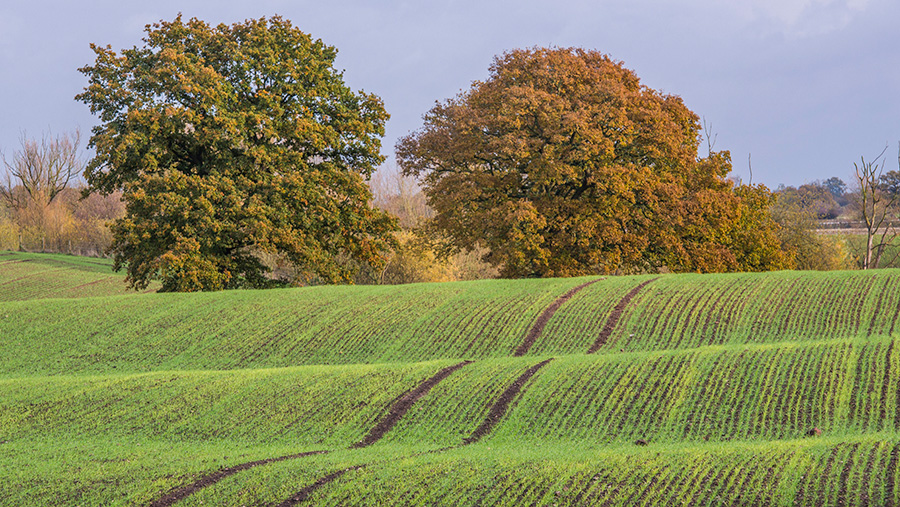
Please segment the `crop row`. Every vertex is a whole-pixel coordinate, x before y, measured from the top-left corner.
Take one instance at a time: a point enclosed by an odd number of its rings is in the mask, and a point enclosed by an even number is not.
[[[661,277],[611,277],[586,286],[559,305],[545,323],[540,318],[568,291],[594,279],[492,281],[449,284],[419,284],[397,287],[320,287],[267,291],[238,291],[208,294],[155,294],[142,296],[0,303],[0,340],[0,353],[9,358],[5,374],[39,374],[122,370],[272,367],[302,364],[336,364],[504,357],[523,352],[535,356],[586,353],[600,343],[599,354],[627,351],[686,349],[719,344],[733,345],[890,336],[900,313],[900,277],[888,270],[876,273],[786,273]]]
[[[833,342],[789,346],[657,353],[559,357],[529,381],[529,389],[492,433],[493,441],[545,441],[631,442],[724,441],[764,438],[797,439],[816,427],[825,433],[900,431],[900,363],[894,342]],[[164,372],[136,375],[33,377],[0,380],[0,439],[22,438],[33,434],[140,433],[148,438],[269,440],[286,438],[299,444],[344,446],[360,441],[399,397],[452,362],[439,362],[354,366],[303,367],[263,370]],[[383,436],[383,443],[453,446],[472,434],[501,392],[537,358],[506,358],[472,362],[436,384]]]
[[[181,503],[186,506],[231,503],[278,503],[305,489],[310,494],[302,504],[317,505],[607,505],[640,506],[669,505],[791,505],[839,506],[856,505],[897,505],[898,495],[897,454],[900,450],[895,438],[887,439],[855,439],[817,444],[795,442],[647,449],[624,448],[580,449],[561,444],[521,451],[505,446],[484,445],[443,452],[381,458],[367,454],[337,453],[258,468],[227,479]]]
[[[772,273],[762,276],[757,274],[709,275],[683,275],[675,277],[663,277],[649,285],[637,295],[606,346],[613,350],[643,350],[691,348],[708,345],[776,342],[844,337],[891,335],[895,330],[900,309],[900,276],[890,270],[877,272],[835,272],[831,273],[793,272]],[[585,291],[584,298],[592,298],[592,288]]]
[[[174,440],[211,440],[228,439],[249,442],[264,442],[284,438],[300,445],[342,445],[362,438],[368,429],[375,425],[395,399],[447,364],[441,363],[413,363],[385,366],[340,366],[228,371],[170,372],[89,377],[26,378],[0,381],[0,441],[40,436],[133,435]]]
[[[112,272],[112,264],[108,260],[83,258],[70,256],[11,252],[1,252],[0,257],[0,301],[16,301],[49,298],[68,298],[104,296],[128,293],[124,281],[124,276]]]
[[[420,284],[397,287],[319,287],[299,289],[192,294],[156,294],[132,297],[89,298],[69,301],[47,300],[29,304],[22,302],[0,303],[0,338],[0,354],[9,359],[4,366],[6,374],[36,374],[122,370],[266,367],[305,364],[334,364],[429,360],[433,359],[502,357],[512,355],[544,309],[570,288],[583,283],[584,279],[498,281],[451,284]]]
[[[85,282],[82,276],[72,276],[71,272],[63,268],[59,270],[49,270],[29,275],[25,278],[13,279],[8,282],[0,281],[0,293],[9,300],[31,300],[49,298],[73,298],[97,296],[104,296],[117,293],[124,293],[121,277],[109,275]],[[40,285],[34,285],[35,279],[41,281]]]

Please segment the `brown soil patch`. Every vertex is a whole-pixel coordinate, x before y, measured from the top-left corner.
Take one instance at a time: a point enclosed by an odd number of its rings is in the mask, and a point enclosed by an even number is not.
[[[573,288],[558,298],[548,307],[544,310],[528,333],[525,339],[516,350],[513,355],[517,357],[525,354],[529,350],[540,335],[553,314],[558,310],[560,306],[566,302],[578,292],[588,286],[604,279],[598,278]]]
[[[361,448],[371,445],[380,439],[403,417],[416,401],[429,392],[434,386],[460,368],[471,363],[473,361],[463,361],[463,362],[444,368],[434,375],[400,397],[398,401],[391,406],[386,417],[377,424],[364,439],[352,445],[351,448]]]
[[[463,445],[467,445],[477,441],[491,432],[493,428],[505,414],[511,402],[524,386],[527,381],[540,369],[550,362],[552,358],[541,362],[531,367],[515,380],[501,395],[491,408],[487,416],[480,426],[468,437],[463,441]]]
[[[623,313],[627,306],[633,298],[644,287],[659,278],[655,278],[646,281],[638,285],[625,295],[614,308],[607,321],[600,333],[597,339],[587,353],[590,354],[595,353],[599,348],[605,344],[615,328]]]
[[[211,485],[235,473],[261,465],[319,454],[324,454],[329,451],[313,451],[245,463],[231,467],[222,469],[216,472],[202,477],[193,483],[179,488],[172,491],[163,497],[150,503],[150,507],[165,507],[170,506],[192,494],[198,490]]]

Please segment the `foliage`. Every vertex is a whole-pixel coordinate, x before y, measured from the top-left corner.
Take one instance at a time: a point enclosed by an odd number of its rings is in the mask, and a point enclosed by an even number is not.
[[[40,141],[29,139],[23,134],[20,140],[20,148],[13,155],[11,161],[3,157],[3,164],[6,170],[6,180],[4,185],[0,185],[0,197],[9,208],[19,209],[28,207],[32,202],[45,207],[54,201],[59,194],[70,186],[71,182],[78,178],[84,167],[78,153],[78,146],[80,142],[80,131],[75,133],[59,135],[55,137],[45,134]]]
[[[389,169],[377,172],[370,181],[375,206],[398,218],[402,231],[395,235],[397,242],[388,255],[385,267],[379,272],[369,271],[356,279],[358,283],[382,283],[393,284],[486,279],[498,277],[498,270],[481,259],[487,252],[483,247],[477,246],[471,251],[447,252],[441,248],[440,242],[434,240],[423,226],[434,214],[414,179]]]
[[[799,208],[808,211],[814,219],[833,219],[838,217],[841,212],[841,208],[834,196],[825,185],[817,182],[802,184],[799,188],[789,187],[785,187],[777,192],[779,202],[787,206]]]
[[[681,99],[642,86],[634,73],[601,53],[579,49],[535,49],[508,51],[494,61],[489,78],[456,97],[438,104],[426,114],[423,128],[398,142],[397,155],[405,174],[419,177],[435,214],[430,226],[456,249],[472,249],[477,243],[489,249],[485,259],[501,269],[502,277],[567,276],[618,271],[643,271],[666,267],[678,271],[714,271],[779,268],[781,264],[746,265],[740,261],[752,257],[731,250],[735,224],[742,202],[725,177],[731,168],[727,151],[698,160],[699,124],[697,116],[685,107]]]
[[[329,282],[350,281],[355,263],[380,265],[382,252],[390,243],[395,220],[367,205],[371,195],[364,181],[381,161],[380,140],[388,116],[378,96],[350,90],[333,66],[336,50],[309,36],[278,16],[213,27],[195,18],[184,23],[181,17],[147,27],[143,45],[117,53],[110,48],[92,45],[97,61],[80,69],[89,79],[89,86],[78,96],[103,122],[93,129],[90,144],[97,151],[85,174],[92,191],[106,193],[123,189],[127,216],[114,222],[112,251],[117,269],[127,267],[129,285],[144,289],[154,278],[162,281],[162,291],[212,290],[237,287],[263,287],[271,285],[261,254],[278,253],[299,268],[295,283],[316,279]]]
[[[838,177],[832,177],[825,180],[822,184],[829,193],[836,199],[844,196],[847,191],[847,186],[845,182]]]
[[[120,194],[114,193],[108,196],[96,196],[86,201],[79,201],[76,181],[84,166],[78,154],[80,134],[76,132],[53,137],[45,133],[39,141],[22,136],[19,148],[7,159],[4,155],[5,179],[0,185],[0,204],[3,208],[0,214],[0,249],[49,252],[63,252],[82,255],[100,256],[110,244],[109,229],[105,226],[108,220],[121,216]]]
[[[380,283],[393,284],[427,282],[442,282],[455,280],[449,260],[439,258],[424,240],[413,233],[407,232],[397,233],[397,246],[393,249],[381,274]]]
[[[794,253],[795,264],[791,267],[802,270],[837,270],[854,268],[848,244],[839,236],[816,233],[816,218],[822,216],[816,211],[821,201],[804,199],[809,196],[809,192],[802,190],[813,185],[802,185],[799,190],[789,187],[778,192],[776,198],[769,211],[773,220],[779,225],[778,238],[784,250]]]
[[[791,269],[794,265],[796,252],[789,248],[783,248],[783,244],[779,242],[778,235],[781,229],[778,223],[773,220],[769,210],[774,200],[774,197],[765,185],[739,185],[733,191],[740,202],[733,209],[730,219],[734,222],[729,232],[732,236],[730,253],[736,257],[737,264],[747,271],[761,271],[777,269]],[[730,218],[725,218],[726,223]]]

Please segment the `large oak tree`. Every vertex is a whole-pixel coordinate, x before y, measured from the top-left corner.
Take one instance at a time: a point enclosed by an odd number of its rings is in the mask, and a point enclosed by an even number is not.
[[[294,266],[300,278],[337,282],[351,279],[355,265],[378,264],[397,221],[369,205],[371,194],[365,182],[382,160],[379,143],[388,116],[378,96],[350,90],[333,64],[337,50],[307,35],[279,16],[213,27],[195,18],[185,22],[180,18],[147,26],[143,46],[120,51],[92,45],[97,61],[81,69],[90,84],[77,98],[91,107],[102,123],[93,129],[90,145],[97,151],[85,174],[91,190],[107,194],[122,188],[128,216],[113,223],[115,268],[126,266],[130,285],[143,289],[153,278],[162,280],[162,291],[208,290],[270,286],[269,267],[262,258],[278,257]]]
[[[769,193],[764,187],[734,186],[726,177],[731,167],[728,151],[698,158],[700,131],[698,118],[677,96],[667,95],[642,85],[634,73],[602,53],[579,48],[513,50],[495,59],[489,77],[454,98],[438,104],[424,116],[424,127],[401,140],[395,149],[404,174],[418,176],[436,214],[430,225],[452,248],[470,249],[478,243],[489,248],[488,260],[506,276],[568,276],[619,271],[630,272],[664,269],[679,271],[759,270],[788,267],[791,260],[778,247],[774,224],[768,217]]]

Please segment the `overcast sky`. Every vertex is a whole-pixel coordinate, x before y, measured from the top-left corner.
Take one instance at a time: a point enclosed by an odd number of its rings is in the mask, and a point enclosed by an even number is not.
[[[382,152],[391,157],[396,140],[421,126],[421,116],[437,102],[453,96],[474,81],[486,78],[493,57],[509,49],[536,46],[577,46],[603,51],[636,72],[646,86],[683,97],[687,106],[710,123],[717,134],[716,150],[731,150],[736,175],[747,181],[747,154],[752,154],[753,180],[773,187],[838,176],[847,181],[859,156],[874,157],[888,144],[887,169],[896,169],[900,122],[900,3],[895,0],[724,0],[497,1],[485,0],[277,1],[122,0],[81,2],[32,0],[0,3],[0,150],[10,155],[23,131],[35,138],[45,131],[62,132],[80,128],[86,135],[96,122],[85,105],[72,99],[87,83],[76,69],[94,61],[89,43],[109,44],[116,50],[141,44],[145,24],[174,18],[178,12],[216,24],[280,14],[306,32],[339,49],[337,63],[350,87],[381,95],[390,115]]]

